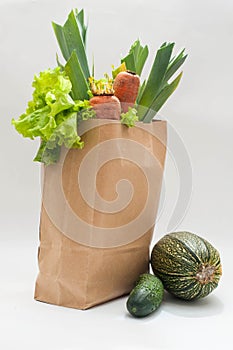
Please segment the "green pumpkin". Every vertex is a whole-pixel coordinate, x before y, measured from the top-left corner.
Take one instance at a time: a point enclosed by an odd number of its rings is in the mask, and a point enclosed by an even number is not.
[[[163,283],[164,287],[167,291],[180,298],[187,300],[198,299],[206,296],[214,290],[217,286],[222,273],[220,258],[218,251],[207,241],[194,233],[186,232],[175,232],[166,235],[155,244],[151,254],[151,264],[154,274],[160,278]]]
[[[157,310],[161,303],[162,302],[164,290],[163,285],[159,278],[153,275],[148,273],[144,273],[138,279],[135,286],[131,292],[127,300],[126,306],[131,315],[135,317],[143,317],[147,316],[156,310]]]

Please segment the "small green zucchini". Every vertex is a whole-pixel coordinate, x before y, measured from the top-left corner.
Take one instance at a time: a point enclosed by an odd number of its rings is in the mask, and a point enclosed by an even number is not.
[[[160,305],[162,301],[163,297],[164,290],[163,285],[159,278],[153,275],[148,273],[143,273],[139,278],[129,296],[126,305],[127,309],[132,316],[137,317],[144,317],[150,314],[156,310]]]
[[[210,293],[217,287],[222,273],[222,269],[220,260],[220,256],[217,250],[207,241],[194,233],[186,232],[175,232],[166,235],[157,242],[154,247],[151,254],[151,264],[154,274],[160,278],[166,290],[179,298],[187,300],[198,299],[206,296]]]

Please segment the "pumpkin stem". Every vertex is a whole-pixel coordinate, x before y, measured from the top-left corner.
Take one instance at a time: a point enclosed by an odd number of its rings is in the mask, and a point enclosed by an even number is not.
[[[214,279],[216,268],[215,266],[207,265],[201,265],[200,269],[199,270],[196,275],[196,279],[202,284],[206,284],[213,281]]]

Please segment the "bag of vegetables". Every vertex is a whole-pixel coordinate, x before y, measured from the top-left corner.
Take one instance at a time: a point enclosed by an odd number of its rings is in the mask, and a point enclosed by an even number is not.
[[[154,227],[159,201],[166,151],[166,122],[154,119],[155,115],[176,88],[181,78],[181,73],[170,83],[170,79],[183,63],[186,57],[183,51],[172,58],[173,43],[164,43],[157,52],[148,79],[141,83],[141,73],[148,55],[148,46],[142,47],[139,40],[132,45],[128,54],[122,59],[119,68],[113,69],[111,79],[106,73],[104,78],[97,80],[90,72],[86,52],[86,28],[83,11],[72,10],[64,26],[53,23],[54,30],[65,62],[64,66],[57,60],[58,66],[54,69],[49,69],[35,76],[33,98],[24,114],[12,122],[18,132],[24,136],[32,138],[39,137],[41,141],[35,160],[42,163],[43,183],[40,227],[39,270],[35,291],[35,299],[53,304],[84,309],[128,293],[139,275],[149,270],[149,249]]]

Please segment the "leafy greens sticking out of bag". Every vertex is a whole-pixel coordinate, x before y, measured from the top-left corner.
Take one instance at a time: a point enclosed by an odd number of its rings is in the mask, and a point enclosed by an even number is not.
[[[90,105],[88,100],[81,101],[72,99],[70,95],[72,85],[68,77],[58,66],[54,70],[49,69],[35,76],[32,86],[34,87],[33,98],[28,104],[27,111],[16,120],[12,119],[12,123],[15,127],[17,131],[25,137],[33,139],[36,137],[41,137],[41,144],[37,154],[34,160],[45,163],[47,165],[56,163],[60,154],[60,148],[63,144],[68,148],[82,148],[83,144],[77,132],[77,113],[80,112],[79,117],[83,115],[81,112],[85,110],[84,119],[93,118],[95,114]]]
[[[175,56],[171,56],[175,43],[164,43],[157,51],[148,77],[141,82],[141,75],[149,54],[148,45],[142,46],[139,39],[132,44],[127,55],[120,60],[120,66],[112,69],[112,80],[106,73],[104,78],[108,77],[107,84],[111,83],[112,90],[103,90],[103,83],[101,92],[93,90],[93,82],[102,82],[106,83],[106,79],[95,80],[94,75],[94,62],[92,66],[92,77],[90,71],[86,49],[86,42],[87,26],[84,20],[84,10],[72,9],[67,19],[63,26],[54,22],[52,24],[64,62],[60,61],[57,54],[57,63],[58,67],[44,71],[34,78],[33,85],[34,89],[33,100],[29,102],[26,112],[16,120],[12,119],[12,123],[18,132],[24,136],[33,139],[38,136],[41,141],[40,147],[34,160],[50,165],[57,162],[60,154],[60,149],[62,145],[68,148],[82,148],[84,145],[78,134],[78,121],[95,117],[102,119],[116,119],[128,127],[134,127],[136,122],[150,123],[167,100],[176,89],[182,76],[182,72],[173,79],[174,75],[184,62],[187,56],[183,50]]]

